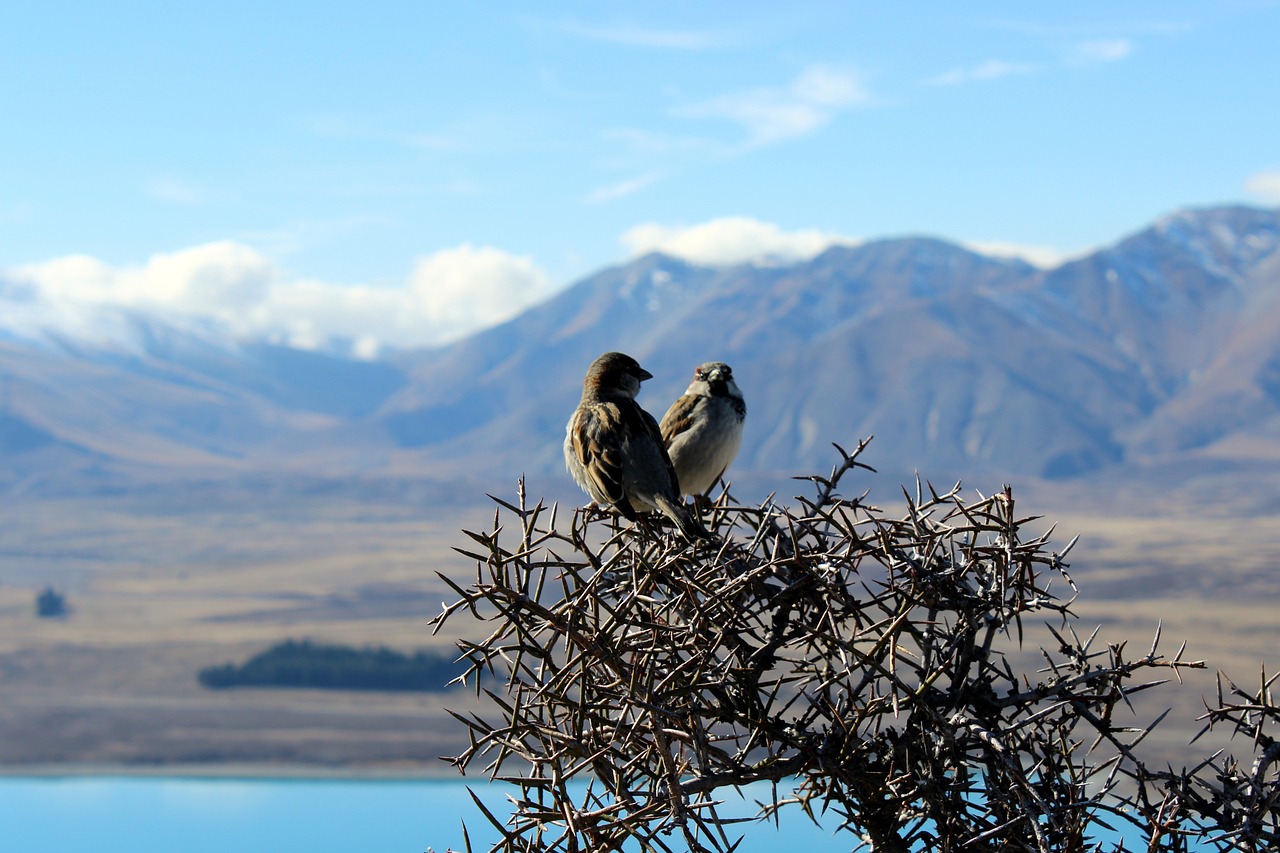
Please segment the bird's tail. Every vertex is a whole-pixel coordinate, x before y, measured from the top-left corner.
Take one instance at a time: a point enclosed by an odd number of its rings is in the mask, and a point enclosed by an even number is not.
[[[711,539],[715,538],[694,516],[692,512],[684,505],[677,501],[672,501],[659,496],[655,501],[658,509],[666,516],[674,522],[684,536],[691,541],[699,539]]]

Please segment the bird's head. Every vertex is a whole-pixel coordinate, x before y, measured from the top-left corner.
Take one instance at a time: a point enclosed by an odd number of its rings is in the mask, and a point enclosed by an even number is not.
[[[621,392],[633,398],[638,394],[642,381],[652,378],[652,374],[640,366],[634,358],[620,352],[608,352],[596,359],[588,370],[584,384],[585,388],[600,393]]]
[[[741,392],[734,381],[731,367],[727,364],[722,362],[709,362],[700,365],[695,369],[694,378],[694,386],[705,385],[707,393],[712,396],[728,396],[742,398]]]

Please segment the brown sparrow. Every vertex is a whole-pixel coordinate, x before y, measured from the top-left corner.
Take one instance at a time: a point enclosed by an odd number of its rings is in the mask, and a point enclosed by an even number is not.
[[[731,368],[723,362],[707,362],[695,369],[693,380],[683,395],[674,402],[663,418],[660,427],[662,438],[677,474],[681,495],[705,495],[723,475],[737,454],[742,439],[746,408],[742,393],[734,381]]]
[[[635,401],[642,381],[653,377],[632,358],[622,353],[608,352],[596,359],[586,373],[581,401],[567,423],[564,450],[568,472],[596,503],[611,508],[630,520],[636,520],[638,512],[660,511],[674,522],[688,539],[711,537],[681,501],[677,477],[663,444],[657,421]]]

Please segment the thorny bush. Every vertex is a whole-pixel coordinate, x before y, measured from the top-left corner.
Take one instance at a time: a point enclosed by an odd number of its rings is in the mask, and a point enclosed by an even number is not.
[[[513,784],[513,815],[503,820],[475,801],[501,837],[491,851],[729,851],[738,843],[738,824],[720,810],[739,787],[763,782],[762,820],[796,809],[850,834],[850,845],[881,851],[1277,850],[1278,743],[1268,731],[1280,714],[1265,674],[1256,693],[1225,684],[1205,726],[1228,725],[1248,738],[1256,757],[1249,766],[1219,754],[1183,771],[1147,768],[1137,749],[1156,722],[1138,726],[1128,698],[1202,663],[1161,655],[1156,639],[1140,654],[1077,632],[1070,607],[1076,592],[1060,551],[1049,550],[1049,534],[1027,535],[1010,489],[967,502],[958,487],[941,494],[917,482],[899,517],[839,492],[867,443],[863,442],[826,476],[808,477],[816,493],[789,506],[737,506],[727,491],[703,513],[717,539],[692,544],[660,526],[625,524],[592,508],[576,510],[567,526],[543,503],[498,502],[492,531],[469,534],[478,572],[469,587],[444,577],[457,596],[434,622],[435,631],[462,615],[481,621],[486,637],[457,643],[470,668],[463,679],[493,706],[494,719],[454,713],[469,731],[469,747],[451,761],[463,774],[479,762],[491,778]],[[1125,828],[1144,837],[1141,849],[1097,840],[1100,828]],[[1048,640],[1035,657],[1020,648],[1030,619]]]

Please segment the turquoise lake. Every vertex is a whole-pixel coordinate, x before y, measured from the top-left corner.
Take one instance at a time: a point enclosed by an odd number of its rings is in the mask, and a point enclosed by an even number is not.
[[[462,849],[461,820],[466,820],[476,852],[486,849],[494,838],[461,781],[394,781],[77,777],[55,778],[0,777],[0,850],[4,853],[334,853],[424,853],[429,847],[440,853],[449,848]],[[766,824],[741,825],[742,853],[775,853],[780,849],[802,850],[806,853],[835,853],[852,850],[854,838],[813,826],[797,811],[777,830]],[[488,806],[500,814],[504,801],[503,790],[479,782],[473,784]],[[748,800],[736,813],[745,816],[755,811]]]
[[[386,781],[69,777],[65,778],[0,778],[0,850],[4,853],[312,853],[423,853],[430,847],[441,853],[450,847],[462,849],[461,821],[465,818],[476,851],[485,849],[495,838],[460,781]],[[852,845],[796,816],[783,835],[788,845],[803,844],[807,853],[850,850]],[[749,839],[740,849],[746,853],[778,850],[779,834],[770,825],[754,825],[741,830]],[[491,809],[500,810],[505,802],[502,791],[480,781],[473,785]],[[749,814],[753,807],[744,804],[740,813]]]

